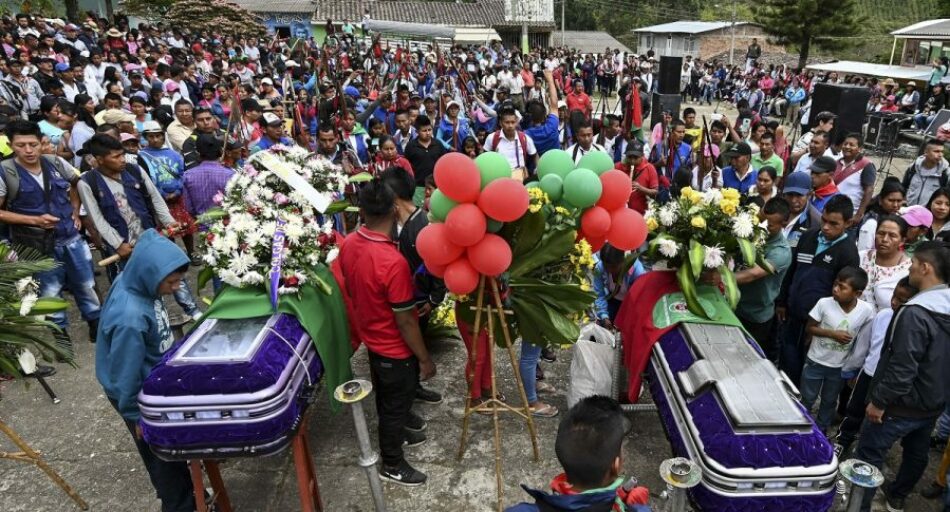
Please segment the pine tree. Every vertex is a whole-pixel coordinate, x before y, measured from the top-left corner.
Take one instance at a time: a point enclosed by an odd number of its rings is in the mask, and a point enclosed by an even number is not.
[[[804,68],[813,45],[827,51],[839,50],[849,45],[848,37],[859,35],[865,18],[857,13],[858,0],[760,0],[752,6],[753,18],[756,23],[760,24],[773,42],[784,45],[796,45],[799,49],[799,68]]]
[[[266,30],[258,16],[234,3],[221,0],[173,0],[165,14],[162,21],[171,26],[182,28],[187,28],[193,32],[205,31],[223,34],[241,34],[247,36],[262,36],[266,34]]]

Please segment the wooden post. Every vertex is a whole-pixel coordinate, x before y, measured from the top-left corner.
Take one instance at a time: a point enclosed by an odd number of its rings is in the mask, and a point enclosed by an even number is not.
[[[531,411],[522,382],[517,358],[515,356],[510,333],[507,326],[506,315],[511,313],[504,310],[497,280],[482,275],[476,296],[475,315],[472,348],[470,352],[469,363],[472,370],[467,372],[468,387],[466,396],[461,439],[457,458],[461,461],[465,451],[470,416],[475,413],[490,412],[493,419],[497,500],[497,511],[501,512],[503,508],[503,484],[501,460],[501,436],[499,420],[499,413],[508,412],[515,413],[526,421],[531,439],[535,463],[540,457],[536,432]],[[493,314],[499,320],[503,344],[509,355],[523,406],[515,407],[497,399],[498,395],[494,353],[495,341],[495,328]],[[474,369],[477,358],[478,336],[482,324],[483,312],[487,319],[488,347],[488,361],[491,371],[491,397],[476,406],[472,405],[471,392],[476,384]],[[485,303],[486,287],[490,287],[489,303]]]
[[[84,511],[89,509],[88,505],[72,487],[50,466],[46,462],[42,457],[40,453],[34,450],[10,427],[0,419],[0,431],[16,445],[21,450],[18,452],[7,452],[0,450],[0,459],[6,459],[33,464],[38,467],[58,486],[73,500],[80,509]]]

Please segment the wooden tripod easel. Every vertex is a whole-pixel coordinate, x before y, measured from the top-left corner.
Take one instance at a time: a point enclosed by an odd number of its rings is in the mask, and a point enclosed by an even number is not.
[[[88,510],[89,508],[87,504],[79,495],[52,467],[48,465],[39,452],[34,450],[9,426],[0,419],[0,431],[16,445],[20,451],[16,452],[8,452],[0,450],[0,459],[7,459],[36,465],[57,485],[72,499],[81,510]]]
[[[504,310],[496,278],[481,276],[476,298],[472,348],[470,354],[467,374],[468,388],[459,449],[457,458],[460,462],[465,452],[470,416],[475,413],[490,412],[493,418],[494,431],[495,465],[497,497],[497,511],[501,512],[503,507],[503,487],[501,461],[501,435],[499,421],[499,412],[510,412],[519,415],[526,421],[531,439],[535,463],[539,461],[539,451],[534,421],[522,382],[518,363],[512,346],[512,342],[505,315],[511,313]],[[501,327],[504,344],[511,362],[522,403],[522,407],[514,407],[498,399],[496,379],[494,350],[495,342],[494,323],[491,315],[497,315]],[[471,394],[475,384],[475,362],[477,358],[478,343],[477,339],[483,322],[483,313],[487,323],[489,364],[491,369],[491,397],[473,408]],[[486,287],[490,287],[489,303],[485,304]]]

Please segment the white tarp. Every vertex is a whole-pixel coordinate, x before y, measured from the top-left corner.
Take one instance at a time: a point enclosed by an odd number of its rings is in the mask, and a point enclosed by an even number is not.
[[[422,36],[428,38],[454,39],[457,30],[452,28],[419,23],[412,23],[372,20],[366,22],[367,28],[371,31],[391,35],[395,34],[409,36]]]
[[[456,27],[454,41],[458,43],[486,44],[492,40],[500,40],[501,38],[495,30],[489,27]]]
[[[838,62],[819,64],[811,64],[806,66],[807,69],[830,72],[836,72],[840,74],[856,74],[882,78],[892,78],[898,80],[912,80],[925,81],[929,80],[932,69],[928,67],[918,66],[914,67],[890,65],[853,61],[838,61]]]

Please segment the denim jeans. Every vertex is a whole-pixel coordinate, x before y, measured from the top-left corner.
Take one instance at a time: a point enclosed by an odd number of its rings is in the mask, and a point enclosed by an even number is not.
[[[802,402],[806,409],[810,410],[820,395],[821,399],[816,420],[818,426],[823,432],[829,428],[834,418],[838,396],[844,383],[840,368],[826,366],[806,358],[805,364],[802,373],[800,388]]]
[[[69,239],[56,244],[53,257],[59,266],[51,270],[37,274],[40,288],[38,293],[42,297],[61,297],[63,289],[67,288],[73,295],[83,319],[87,321],[98,320],[100,312],[100,303],[96,292],[91,251],[86,243],[78,234]],[[63,311],[50,315],[53,322],[64,330],[67,326],[67,313]]]
[[[538,401],[536,380],[537,374],[537,365],[540,358],[542,347],[533,344],[525,340],[522,340],[519,367],[523,386],[529,403],[533,403]]]
[[[935,436],[944,440],[950,438],[950,404],[949,402],[944,411],[937,420],[936,425]]]
[[[903,450],[901,464],[887,494],[896,498],[905,498],[909,495],[927,467],[930,443],[930,434],[937,418],[908,418],[885,415],[881,424],[871,423],[865,418],[855,454],[856,458],[883,469],[884,461],[893,444],[900,438]],[[868,512],[876,489],[869,489],[864,496],[861,510]]]

